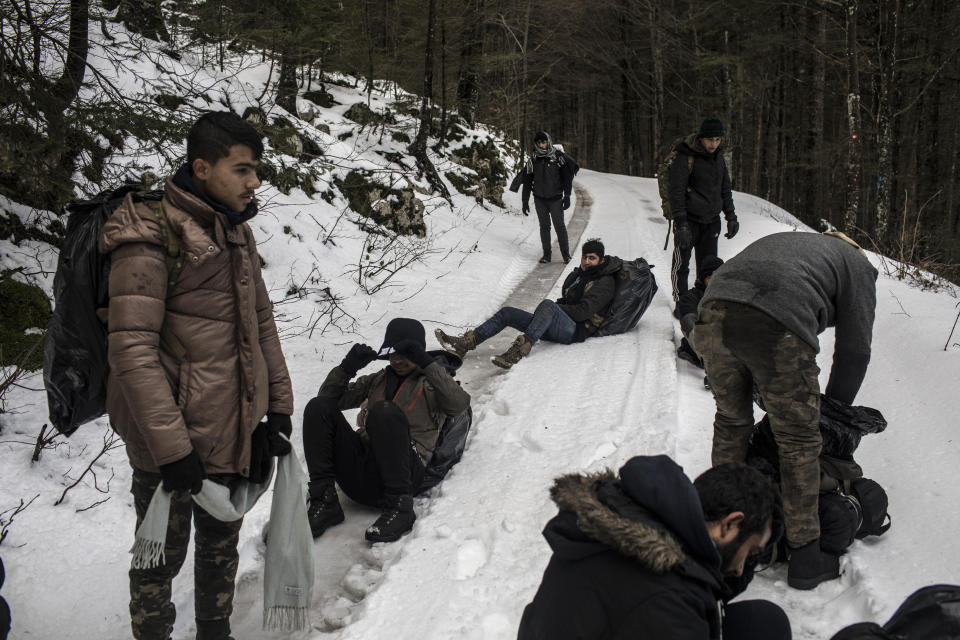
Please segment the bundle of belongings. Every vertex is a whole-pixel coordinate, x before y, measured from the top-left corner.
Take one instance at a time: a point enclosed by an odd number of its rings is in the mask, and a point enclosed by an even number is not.
[[[882,432],[888,424],[879,410],[866,407],[849,405],[821,395],[820,431],[822,438],[819,508],[821,549],[830,553],[841,554],[857,539],[884,534],[891,526],[886,492],[877,482],[864,476],[862,468],[854,459],[853,455],[864,435]],[[778,450],[768,419],[765,415],[754,428],[748,448],[747,461],[779,482],[779,467]],[[785,549],[780,548],[773,559],[786,559]],[[753,400],[763,409],[762,401],[755,391]]]

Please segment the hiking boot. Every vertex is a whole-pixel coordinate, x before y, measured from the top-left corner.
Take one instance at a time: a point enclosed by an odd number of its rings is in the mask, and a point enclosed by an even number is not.
[[[571,260],[571,256],[568,254],[564,254],[563,253],[562,258],[564,264],[568,264]]]
[[[525,356],[529,354],[532,348],[532,343],[528,341],[525,335],[521,334],[515,340],[508,349],[504,353],[494,357],[492,361],[495,365],[505,369],[509,369]]]
[[[325,530],[332,526],[344,522],[344,513],[340,504],[335,486],[331,483],[323,489],[319,496],[311,496],[309,500],[307,515],[313,538],[321,536]]]
[[[680,346],[677,350],[677,357],[688,362],[699,368],[703,369],[704,367],[702,360],[696,353],[686,338],[682,338]]]
[[[539,261],[539,263],[544,264],[551,262],[551,256],[547,254],[544,254]]]
[[[402,536],[411,531],[416,518],[413,508],[412,496],[407,495],[399,496],[386,496],[383,500],[384,509],[378,518],[365,532],[366,540],[372,542],[392,542],[397,540]]]
[[[441,345],[446,349],[453,352],[462,359],[468,351],[475,349],[477,345],[473,330],[469,330],[459,336],[452,336],[445,333],[439,328],[435,330],[435,336]]]
[[[812,589],[824,581],[831,580],[839,577],[839,556],[834,554],[823,551],[820,547],[820,541],[817,539],[799,548],[790,550],[787,582],[790,587],[802,590]]]

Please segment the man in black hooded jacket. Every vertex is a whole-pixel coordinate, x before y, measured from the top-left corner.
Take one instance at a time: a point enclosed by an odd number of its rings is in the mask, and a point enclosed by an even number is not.
[[[517,640],[669,639],[674,640],[790,640],[790,625],[783,611],[775,604],[760,600],[721,605],[738,594],[725,577],[742,575],[754,556],[773,543],[782,524],[776,488],[758,471],[738,462],[711,468],[691,483],[678,465],[666,455],[633,457],[620,469],[618,478],[610,471],[587,475],[572,474],[558,478],[550,492],[561,511],[545,527],[544,536],[554,551],[533,601],[524,609]],[[741,591],[749,580],[739,580]]]
[[[579,168],[575,161],[562,150],[554,145],[548,133],[540,130],[534,137],[534,151],[512,183],[510,190],[516,192],[522,184],[522,210],[525,215],[529,212],[529,198],[532,191],[539,224],[543,253],[540,263],[549,263],[552,256],[550,230],[552,221],[555,228],[563,262],[567,263],[571,260],[563,212],[569,208],[572,189],[573,177]]]

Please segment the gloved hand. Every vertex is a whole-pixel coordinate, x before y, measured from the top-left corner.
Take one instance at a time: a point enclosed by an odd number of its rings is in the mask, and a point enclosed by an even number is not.
[[[734,237],[738,232],[740,226],[737,218],[734,216],[727,220],[727,233],[723,235],[725,238],[730,239]]]
[[[339,366],[352,377],[356,375],[358,371],[377,358],[377,352],[369,346],[361,343],[356,343],[352,347]]]
[[[393,348],[394,352],[406,358],[421,368],[425,368],[433,362],[433,358],[428,354],[423,346],[418,341],[411,339],[405,339],[397,342]]]
[[[570,197],[568,196],[564,196],[562,200],[562,209],[565,210],[569,209],[570,205]]]
[[[169,492],[189,490],[192,495],[200,492],[203,479],[207,477],[201,459],[194,449],[186,456],[176,461],[159,466],[163,489]]]
[[[529,205],[529,201],[523,201],[522,206],[522,212],[524,215],[528,215],[530,209]]]
[[[271,460],[269,438],[268,434],[269,428],[267,422],[260,422],[254,430],[251,436],[251,448],[248,480],[252,483],[259,484],[265,482],[270,470]]]
[[[677,244],[681,249],[689,249],[693,244],[693,237],[691,229],[685,220],[684,220],[674,222],[674,231]]]
[[[284,456],[290,453],[292,449],[290,442],[286,439],[280,436],[281,433],[289,438],[292,433],[292,424],[290,416],[276,413],[267,413],[266,418],[269,456]]]

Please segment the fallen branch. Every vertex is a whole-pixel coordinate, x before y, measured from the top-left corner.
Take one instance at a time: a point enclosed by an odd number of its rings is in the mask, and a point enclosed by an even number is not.
[[[952,328],[944,347],[944,351],[947,351],[949,344],[955,330],[960,319],[960,311],[958,311],[957,317],[956,317]],[[957,303],[956,307],[960,307],[960,303]]]
[[[16,516],[24,511],[38,498],[40,494],[37,494],[26,503],[24,503],[22,497],[18,506],[13,509],[13,512],[8,519],[4,520],[3,518],[3,514],[11,510],[0,512],[0,545],[7,535],[11,524]]]
[[[61,504],[69,491],[80,483],[88,472],[94,477],[94,488],[101,493],[105,493],[109,492],[109,485],[115,474],[111,468],[111,477],[107,480],[105,489],[100,488],[96,473],[93,469],[93,465],[106,453],[122,445],[122,441],[111,429],[105,432],[103,439],[103,445],[100,451],[90,462],[86,468],[72,484],[65,488],[59,499],[54,504],[54,506]]]

